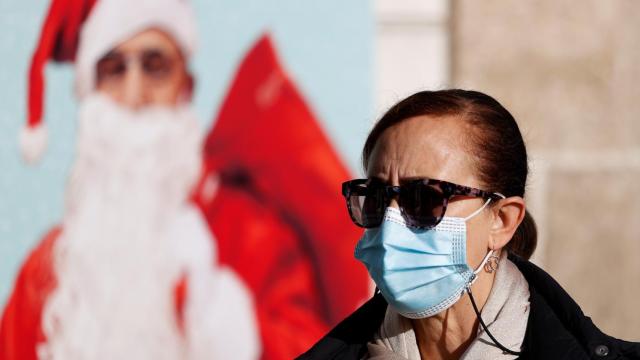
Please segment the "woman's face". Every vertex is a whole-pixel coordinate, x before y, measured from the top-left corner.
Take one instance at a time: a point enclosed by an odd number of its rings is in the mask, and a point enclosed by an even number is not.
[[[429,178],[443,180],[480,189],[484,187],[475,173],[473,150],[464,135],[470,131],[464,121],[457,117],[450,116],[442,117],[418,116],[407,120],[384,131],[374,147],[370,156],[367,177],[380,179],[390,185],[399,185],[408,180],[420,178]],[[489,249],[489,237],[491,216],[489,211],[483,211],[467,221],[467,262],[473,269],[479,265]],[[482,206],[485,200],[479,198],[453,197],[448,205],[445,216],[466,217]],[[397,207],[395,200],[390,205]]]

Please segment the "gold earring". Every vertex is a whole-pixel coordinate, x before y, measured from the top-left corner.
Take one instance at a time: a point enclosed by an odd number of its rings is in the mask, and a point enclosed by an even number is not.
[[[499,256],[495,255],[492,254],[487,261],[484,266],[485,271],[488,273],[492,273],[498,269],[499,265]]]

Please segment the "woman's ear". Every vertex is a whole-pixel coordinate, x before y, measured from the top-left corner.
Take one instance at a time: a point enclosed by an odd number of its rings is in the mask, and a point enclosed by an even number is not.
[[[518,196],[514,196],[499,200],[497,204],[493,208],[493,223],[490,230],[490,246],[492,250],[499,250],[505,246],[510,241],[525,215],[526,204],[523,198]]]

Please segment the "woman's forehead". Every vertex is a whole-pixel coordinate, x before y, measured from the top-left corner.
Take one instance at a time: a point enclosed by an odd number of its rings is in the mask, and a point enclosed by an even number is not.
[[[468,126],[461,119],[451,116],[434,117],[430,116],[418,116],[406,120],[385,130],[376,143],[370,156],[367,176],[390,182],[394,182],[412,178],[426,177],[466,184],[478,182],[474,180],[474,158],[467,141]]]

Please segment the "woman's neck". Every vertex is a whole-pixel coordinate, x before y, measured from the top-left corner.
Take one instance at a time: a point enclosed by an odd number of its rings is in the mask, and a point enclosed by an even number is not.
[[[473,341],[477,335],[478,321],[468,296],[465,292],[461,299],[445,311],[428,318],[411,320],[422,359],[436,360],[459,359]],[[493,282],[495,273],[490,274],[482,272],[472,287],[474,298],[479,308],[482,309],[488,298]]]

